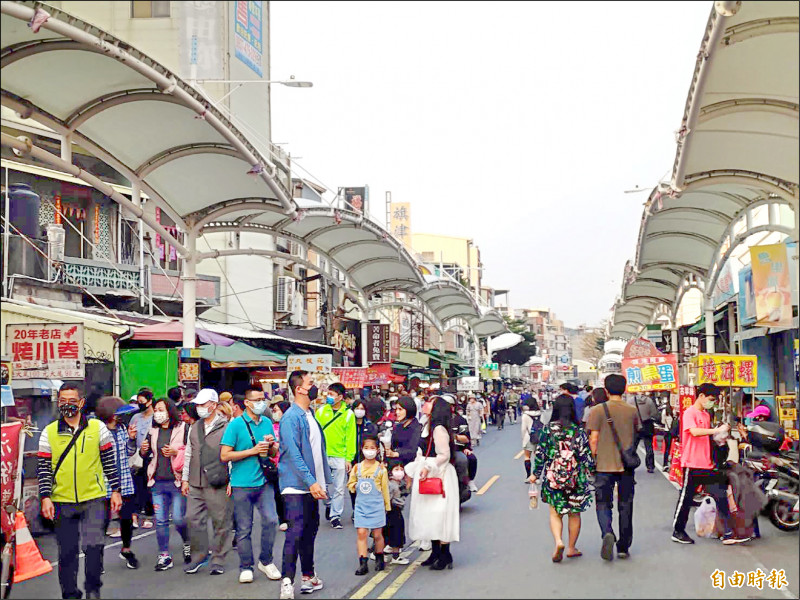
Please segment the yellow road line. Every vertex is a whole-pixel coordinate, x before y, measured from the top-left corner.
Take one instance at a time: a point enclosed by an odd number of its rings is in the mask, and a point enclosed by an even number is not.
[[[385,570],[377,573],[351,596],[351,600],[359,600],[364,598],[369,594],[387,577],[392,573],[396,566],[397,565],[387,565]],[[418,541],[414,541],[402,555],[407,558],[411,553],[412,549],[418,546]]]
[[[517,460],[522,457],[525,451],[524,450],[520,450],[520,452],[516,455],[514,456],[514,460]]]
[[[489,479],[485,485],[477,492],[477,495],[482,495],[498,480],[500,476],[498,475],[494,475],[493,477]]]
[[[379,600],[391,599],[400,588],[414,573],[420,566],[422,562],[426,559],[429,553],[425,552],[418,558],[402,573],[397,577],[395,581],[390,584],[378,597]]]

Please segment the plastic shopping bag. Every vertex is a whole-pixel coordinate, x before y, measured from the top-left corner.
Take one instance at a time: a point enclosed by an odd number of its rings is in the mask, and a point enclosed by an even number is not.
[[[715,526],[717,511],[716,504],[712,498],[707,497],[702,500],[700,507],[696,511],[694,516],[695,524],[695,529],[698,536],[707,538],[715,536]]]

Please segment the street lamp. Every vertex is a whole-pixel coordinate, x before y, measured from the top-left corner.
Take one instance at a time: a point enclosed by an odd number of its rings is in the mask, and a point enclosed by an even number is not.
[[[190,81],[194,84],[200,83],[204,84],[209,83],[236,84],[233,88],[220,98],[213,102],[220,103],[237,90],[243,86],[249,84],[279,84],[287,87],[302,88],[308,88],[313,87],[313,82],[310,81],[296,80],[294,74],[287,80],[265,80],[261,79],[249,80],[235,80],[213,79],[194,79]]]

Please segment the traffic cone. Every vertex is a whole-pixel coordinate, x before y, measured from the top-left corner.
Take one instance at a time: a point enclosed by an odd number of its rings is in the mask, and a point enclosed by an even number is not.
[[[37,546],[30,533],[23,512],[17,512],[15,522],[15,544],[16,548],[15,567],[13,582],[18,583],[48,573],[52,570],[52,566],[48,561],[44,560]]]

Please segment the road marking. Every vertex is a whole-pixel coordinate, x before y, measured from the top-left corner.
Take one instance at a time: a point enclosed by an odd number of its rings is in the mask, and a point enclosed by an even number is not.
[[[396,566],[389,564],[385,570],[377,573],[351,596],[350,595],[351,600],[359,600],[364,598],[370,593],[387,577],[392,573]],[[405,552],[401,553],[402,557],[408,558],[419,543],[418,541],[414,541]]]
[[[154,530],[132,537],[132,541],[147,537],[156,533],[155,528]],[[118,546],[122,546],[122,541],[118,541],[111,544],[107,544],[104,546],[104,550]],[[57,561],[50,561],[51,566],[56,567],[59,563],[58,559]],[[79,559],[85,558],[85,553],[81,552],[79,555]]]
[[[477,495],[482,495],[498,480],[500,476],[498,475],[494,475],[493,477],[489,479],[485,485],[477,492]]]
[[[514,460],[518,460],[524,454],[525,450],[521,450],[515,457],[514,455]]]
[[[389,585],[385,591],[378,596],[379,600],[391,599],[400,588],[416,571],[427,557],[428,553],[427,552],[418,558],[402,573],[398,576],[396,580]]]

